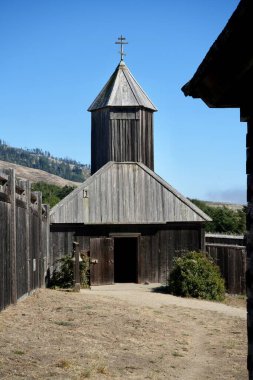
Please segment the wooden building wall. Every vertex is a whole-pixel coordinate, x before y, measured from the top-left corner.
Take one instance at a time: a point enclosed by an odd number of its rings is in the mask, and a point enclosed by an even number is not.
[[[139,243],[138,262],[138,281],[141,283],[146,281],[153,282],[165,282],[172,266],[172,261],[175,256],[186,250],[204,250],[204,231],[201,223],[177,224],[175,223],[170,225],[109,225],[97,226],[59,225],[55,224],[51,225],[51,235],[50,239],[51,243],[51,263],[55,262],[58,258],[65,254],[71,254],[72,244],[72,240],[77,240],[80,245],[80,250],[90,251],[90,239],[96,237],[106,237],[115,236],[115,234],[124,234],[125,237],[134,233],[140,234],[138,239]]]
[[[141,162],[152,170],[154,169],[153,126],[153,112],[147,109],[131,108],[114,108],[106,108],[98,110],[92,112],[91,143],[91,174],[93,174],[109,161],[124,162]]]

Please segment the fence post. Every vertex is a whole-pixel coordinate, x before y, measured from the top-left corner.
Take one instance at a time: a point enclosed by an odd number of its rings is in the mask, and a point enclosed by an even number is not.
[[[26,227],[26,256],[27,276],[27,292],[30,293],[31,289],[31,268],[30,249],[30,217],[31,209],[30,211],[31,199],[31,188],[30,181],[26,181],[25,183],[26,195],[26,221],[25,219]]]
[[[79,243],[77,242],[73,242],[73,251],[74,255],[73,260],[74,272],[73,270],[74,278],[74,291],[76,292],[80,292],[80,267],[79,258],[80,260],[79,251]]]
[[[205,227],[203,226],[201,226],[200,233],[200,249],[203,253],[204,252],[206,251],[206,247],[205,232]]]
[[[11,302],[16,305],[17,299],[17,284],[16,261],[16,185],[15,170],[10,168],[9,173],[9,184],[8,189],[10,200],[10,236],[10,244],[11,274]]]
[[[50,246],[49,240],[50,238],[50,209],[49,205],[45,204],[44,206],[46,211],[46,222],[45,220],[46,226],[46,259],[45,268],[44,268],[46,271],[45,276],[46,276],[48,268],[48,266],[50,259],[50,250],[49,252]]]
[[[38,211],[39,233],[38,240],[39,246],[38,265],[38,287],[41,287],[44,279],[44,266],[42,271],[42,267],[42,223],[42,193],[40,192],[36,192],[37,196],[38,207]],[[44,265],[44,259],[43,261],[43,267]]]

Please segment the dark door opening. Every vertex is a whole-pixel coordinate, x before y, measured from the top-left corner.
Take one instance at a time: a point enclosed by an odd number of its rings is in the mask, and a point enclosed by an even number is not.
[[[138,282],[137,271],[137,250],[138,246],[137,242],[137,238],[129,238],[123,237],[125,238],[114,238],[114,281],[119,283],[130,282]]]

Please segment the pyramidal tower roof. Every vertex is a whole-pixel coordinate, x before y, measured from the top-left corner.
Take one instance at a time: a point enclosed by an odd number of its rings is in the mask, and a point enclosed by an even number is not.
[[[133,76],[123,60],[121,61],[112,75],[106,84],[91,105],[88,109],[88,111],[92,111],[106,107],[129,107],[133,106],[142,107],[149,109],[153,111],[158,111],[154,105],[146,94]]]

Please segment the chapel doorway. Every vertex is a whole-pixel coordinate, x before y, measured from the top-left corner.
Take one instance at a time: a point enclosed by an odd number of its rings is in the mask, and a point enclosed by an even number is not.
[[[114,283],[138,283],[138,269],[137,271],[138,265],[138,239],[135,237],[119,237],[114,239]]]

